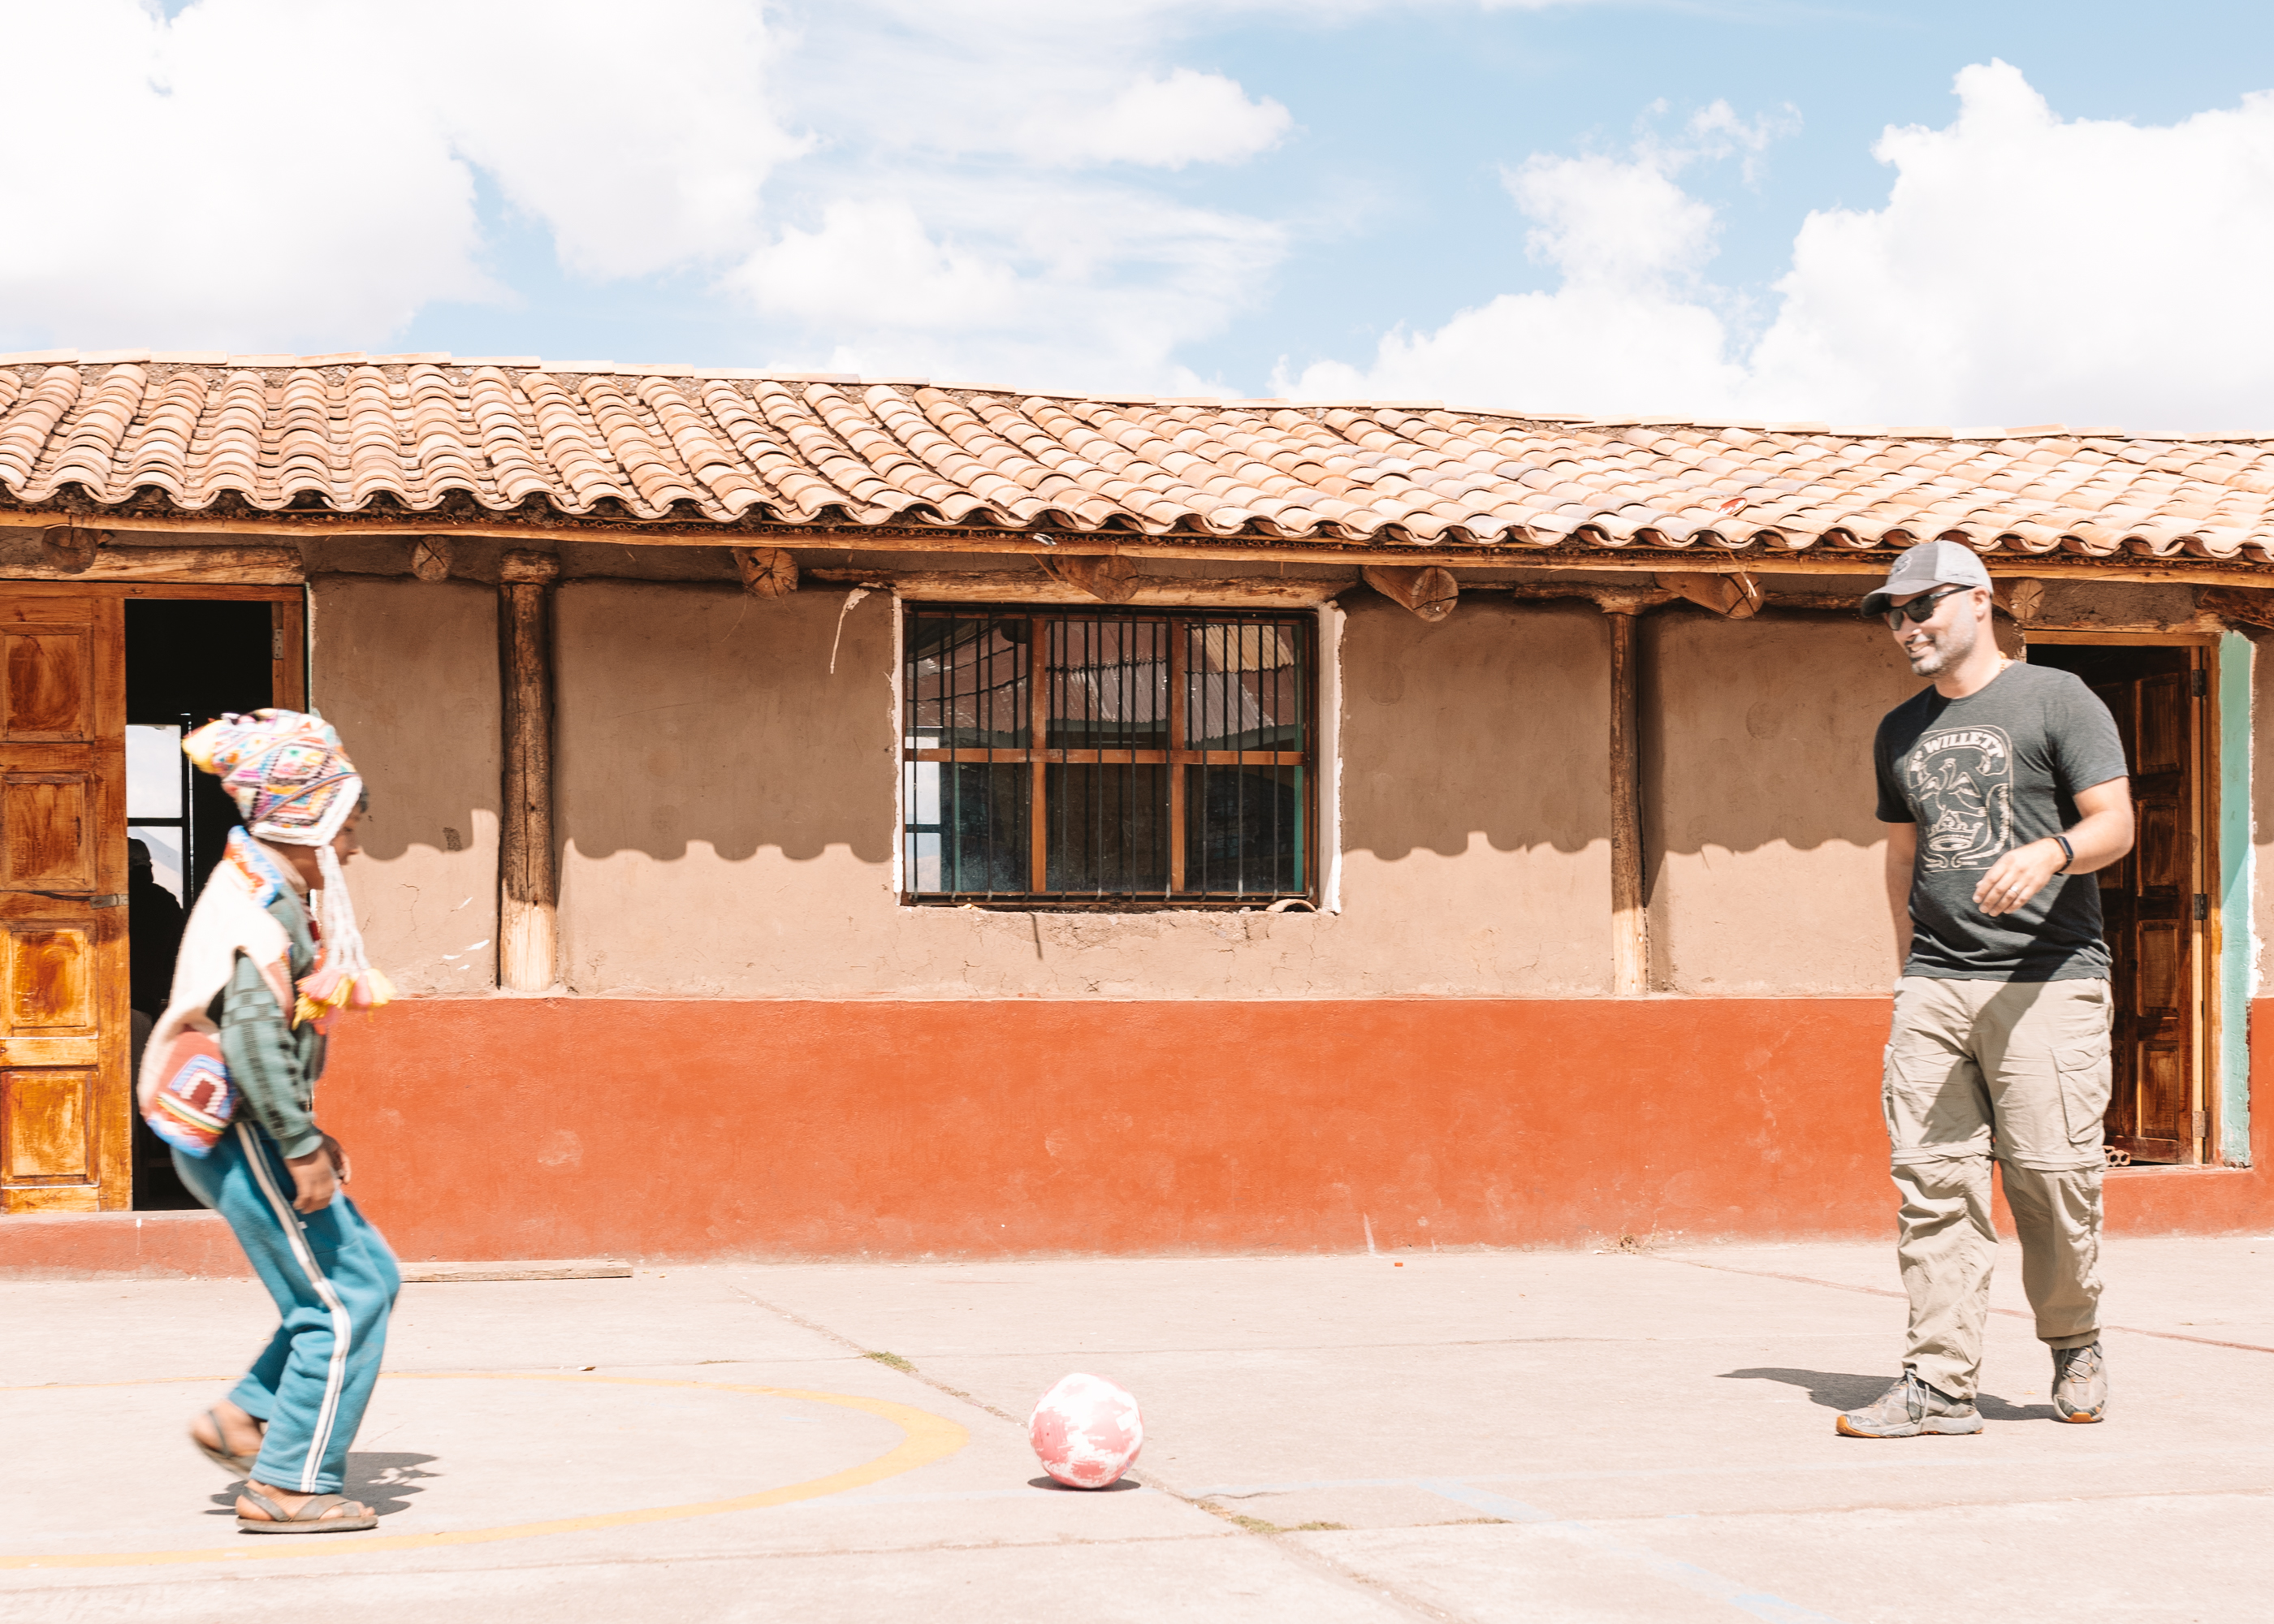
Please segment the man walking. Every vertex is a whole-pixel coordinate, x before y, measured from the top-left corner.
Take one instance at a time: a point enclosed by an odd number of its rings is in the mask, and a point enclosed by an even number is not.
[[[244,1379],[191,1425],[192,1442],[242,1484],[236,1507],[241,1532],[285,1534],[345,1532],[375,1526],[372,1509],[340,1495],[347,1455],[376,1379],[400,1274],[386,1243],[341,1191],[346,1158],[314,1120],[313,1097],[335,1011],[386,1002],[390,989],[366,961],[340,862],[355,853],[364,787],[330,726],[313,715],[267,709],[210,723],[183,742],[193,762],[220,776],[243,815],[184,930],[168,1008],[153,1033],[141,1072],[140,1103],[153,1130],[173,1144],[175,1165],[189,1191],[225,1218],[279,1308],[282,1322]]]
[[[2003,658],[1992,635],[1990,576],[1970,548],[1940,540],[1907,549],[1863,608],[1886,620],[1914,672],[1933,683],[1883,718],[1875,744],[1879,819],[1888,826],[1886,877],[1901,966],[1883,1077],[1883,1103],[1900,1202],[1898,1255],[1910,1312],[1902,1376],[1875,1402],[1839,1417],[1838,1432],[1866,1439],[1977,1432],[1984,1425],[1975,1404],[1996,1239],[1992,1219],[1991,1162],[1998,1162],[2023,1251],[2023,1282],[2040,1338],[2052,1350],[2054,1409],[2065,1422],[2098,1422],[2106,1415],[2107,1385],[2098,1328],[2103,1120],[2109,1101],[2111,999],[2096,872],[2120,859],[2133,844],[2133,816],[2120,738],[2108,710],[2074,674]]]

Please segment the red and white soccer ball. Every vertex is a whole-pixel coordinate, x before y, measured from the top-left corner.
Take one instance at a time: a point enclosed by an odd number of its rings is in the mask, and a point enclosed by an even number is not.
[[[1082,1372],[1066,1376],[1041,1398],[1029,1421],[1030,1441],[1047,1474],[1059,1483],[1083,1489],[1104,1488],[1117,1481],[1136,1460],[1143,1443],[1143,1423],[1134,1396],[1114,1384]]]

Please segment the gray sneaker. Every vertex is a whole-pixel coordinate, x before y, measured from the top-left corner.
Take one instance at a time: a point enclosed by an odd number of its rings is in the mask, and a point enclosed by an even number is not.
[[[1967,1435],[1983,1431],[1984,1424],[1973,1402],[1955,1400],[1919,1380],[1909,1370],[1872,1404],[1839,1416],[1835,1430],[1842,1435],[1864,1438],[1901,1438],[1929,1434]]]
[[[2104,1420],[2108,1399],[2108,1386],[2104,1356],[2098,1342],[2082,1347],[2052,1350],[2053,1370],[2052,1400],[2060,1421],[2079,1424],[2097,1423]]]

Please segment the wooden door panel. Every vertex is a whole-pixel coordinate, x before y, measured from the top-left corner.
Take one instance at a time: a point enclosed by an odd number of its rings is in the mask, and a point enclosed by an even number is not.
[[[2136,1060],[2138,1083],[2136,1116],[2143,1127],[2134,1134],[2133,1155],[2140,1160],[2180,1161],[2187,1154],[2187,1141],[2184,1130],[2158,1132],[2186,1123],[2188,1111],[2187,1055],[2178,1043],[2157,1042],[2139,1044]]]
[[[7,773],[0,776],[0,884],[13,889],[94,893],[97,862],[97,809],[102,800],[101,786],[87,773]]]
[[[2134,962],[2135,981],[2133,1014],[2144,1019],[2157,1021],[2180,1012],[2184,986],[2185,945],[2182,925],[2177,921],[2148,921],[2135,927],[2137,951]]]
[[[87,929],[59,925],[51,929],[11,930],[7,936],[5,1035],[10,1038],[94,1036],[99,1021],[94,998],[95,949]]]
[[[2135,850],[2139,870],[2139,884],[2144,888],[2178,888],[2187,879],[2180,832],[2180,808],[2173,798],[2159,798],[2143,802],[2136,808]]]
[[[2184,772],[2189,757],[2189,685],[2187,674],[2173,673],[2143,679],[2139,682],[2138,747],[2135,772],[2142,778]]]
[[[131,1136],[124,860],[123,608],[116,598],[0,590],[0,1212],[116,1209],[131,1206]]]
[[[0,1074],[0,1177],[9,1184],[92,1183],[96,1154],[92,1141],[94,1073],[88,1071],[11,1071]]]
[[[0,628],[0,671],[4,671],[5,699],[0,702],[0,743],[92,741],[96,734],[94,625],[64,626],[19,623]]]

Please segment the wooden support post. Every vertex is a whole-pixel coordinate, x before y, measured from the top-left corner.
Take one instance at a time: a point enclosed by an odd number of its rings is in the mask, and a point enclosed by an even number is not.
[[[1648,992],[1649,966],[1647,914],[1645,904],[1639,773],[1639,714],[1636,610],[1604,602],[1611,630],[1610,737],[1612,909],[1615,991],[1624,997]]]
[[[547,555],[512,552],[501,561],[500,597],[501,661],[503,752],[500,864],[499,985],[508,990],[532,992],[549,989],[557,981],[557,873],[553,830],[553,746],[552,595],[558,561]]]

